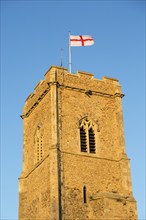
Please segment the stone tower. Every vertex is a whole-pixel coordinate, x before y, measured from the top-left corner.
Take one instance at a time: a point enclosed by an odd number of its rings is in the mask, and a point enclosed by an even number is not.
[[[24,123],[23,167],[22,173],[19,179],[19,220],[101,220],[137,220],[137,213],[136,202],[133,196],[132,191],[129,160],[126,154],[125,149],[122,112],[122,94],[120,85],[117,79],[105,77],[100,80],[94,78],[93,74],[79,71],[75,74],[67,73],[67,69],[55,66],[51,66],[45,75],[44,80],[41,80],[26,100],[22,116]]]

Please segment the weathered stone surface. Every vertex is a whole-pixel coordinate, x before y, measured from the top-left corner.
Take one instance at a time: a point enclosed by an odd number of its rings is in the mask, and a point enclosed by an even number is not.
[[[40,81],[31,95],[27,99],[24,108],[22,117],[24,122],[23,169],[19,181],[19,220],[85,220],[89,219],[112,220],[137,220],[136,206],[136,202],[133,197],[132,191],[129,160],[126,154],[125,149],[122,108],[122,99],[123,95],[118,80],[106,77],[101,80],[95,79],[93,74],[79,71],[77,74],[69,74],[65,68],[52,66],[45,75],[45,79]],[[95,145],[95,152],[90,154],[89,143],[87,147],[87,152],[81,152],[80,129],[82,119],[89,122],[94,131]],[[87,142],[89,141],[89,137],[87,137]]]

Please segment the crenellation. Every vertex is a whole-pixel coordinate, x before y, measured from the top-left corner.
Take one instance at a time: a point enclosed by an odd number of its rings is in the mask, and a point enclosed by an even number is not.
[[[78,70],[76,74],[77,76],[90,79],[94,78],[94,74],[86,72],[80,71]]]
[[[44,81],[42,80],[40,80],[37,85],[36,85],[34,89],[34,93],[39,92],[42,84],[43,84]]]
[[[26,100],[26,102],[24,108],[23,115],[30,115],[26,113],[31,112],[41,99],[41,98],[46,90],[50,87],[52,82],[58,82],[58,86],[59,86],[70,89],[75,90],[81,91],[86,93],[88,91],[92,91],[94,94],[107,96],[124,96],[121,92],[121,88],[117,79],[107,77],[103,77],[102,80],[96,79],[95,79],[93,74],[80,71],[79,70],[76,74],[72,74],[68,73],[66,68],[57,67],[53,66],[46,72],[45,77],[45,79],[40,81],[34,89],[34,93],[30,94]]]
[[[43,98],[47,93],[49,91],[49,87],[47,83],[44,80],[42,83],[38,85],[36,89],[35,89],[33,94],[30,95],[27,99],[23,110],[23,114],[22,117],[24,116],[25,118],[25,115],[29,115],[30,113],[38,104]]]

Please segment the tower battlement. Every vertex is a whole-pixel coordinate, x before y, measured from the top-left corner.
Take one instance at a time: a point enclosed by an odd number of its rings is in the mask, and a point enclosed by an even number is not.
[[[56,66],[51,66],[44,76],[45,76],[44,80],[40,80],[40,81],[36,86],[34,89],[34,92],[29,95],[26,100],[24,108],[22,117],[25,117],[31,113],[32,111],[38,104],[49,90],[52,83],[57,83],[59,87],[60,86],[66,88],[82,92],[87,94],[89,93],[101,95],[105,96],[109,96],[113,97],[119,95],[119,96],[123,96],[119,82],[117,79],[108,77],[103,77],[101,80],[99,79],[94,78],[94,74],[86,72],[81,71],[77,71],[77,73],[75,74],[71,74],[67,72],[67,68],[60,67]]]

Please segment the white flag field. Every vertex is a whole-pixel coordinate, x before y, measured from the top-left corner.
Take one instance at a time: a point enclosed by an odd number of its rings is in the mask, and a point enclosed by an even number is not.
[[[93,40],[92,36],[88,35],[83,35],[79,36],[78,34],[78,36],[70,35],[70,46],[90,46],[94,44],[94,38]]]

